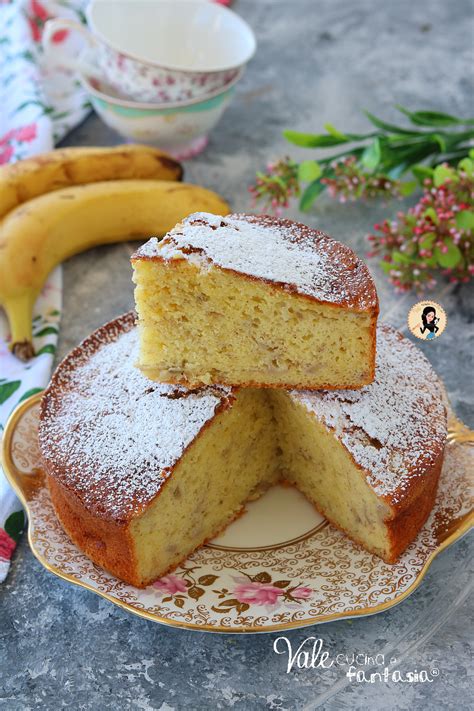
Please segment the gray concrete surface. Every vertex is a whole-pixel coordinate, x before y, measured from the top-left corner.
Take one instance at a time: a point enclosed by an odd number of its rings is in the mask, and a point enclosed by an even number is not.
[[[75,588],[47,573],[34,559],[24,538],[16,553],[12,572],[0,592],[0,708],[12,711],[35,709],[134,709],[171,711],[232,708],[236,710],[389,709],[400,711],[470,708],[472,693],[471,659],[472,621],[472,540],[464,539],[445,551],[434,563],[420,588],[402,605],[375,617],[332,623],[286,634],[295,648],[310,635],[321,637],[330,655],[360,653],[394,656],[403,672],[438,667],[441,674],[431,683],[349,683],[343,667],[329,670],[300,669],[286,674],[285,661],[271,650],[276,635],[239,637],[208,635],[165,628],[134,617],[86,591]],[[208,151],[186,165],[187,179],[221,191],[237,211],[251,209],[247,188],[257,170],[274,157],[293,151],[281,138],[281,129],[319,130],[327,120],[349,131],[364,129],[363,107],[393,120],[393,103],[472,115],[472,52],[473,4],[467,0],[398,0],[357,0],[239,0],[234,7],[254,26],[260,47],[221,125],[213,132]],[[72,259],[65,266],[64,312],[60,340],[61,356],[94,328],[133,305],[129,260],[132,244],[98,249]],[[472,372],[474,291],[442,286],[434,294],[448,312],[449,326],[441,339],[420,345],[447,385],[456,412],[467,423],[474,427]],[[324,197],[304,219],[348,243],[363,257],[367,249],[364,237],[375,221],[397,209],[398,205],[340,205]],[[402,329],[415,296],[396,297],[373,260],[369,261],[381,296],[382,316]],[[93,116],[68,137],[65,144],[113,144],[119,139]],[[301,219],[295,206],[288,215]]]

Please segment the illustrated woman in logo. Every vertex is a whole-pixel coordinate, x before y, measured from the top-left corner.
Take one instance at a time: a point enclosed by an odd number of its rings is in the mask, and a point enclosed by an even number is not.
[[[420,331],[423,336],[426,332],[425,340],[430,340],[436,338],[436,335],[439,330],[438,324],[439,320],[436,316],[436,309],[432,306],[426,306],[423,310],[421,317],[422,321],[422,325],[420,325]]]

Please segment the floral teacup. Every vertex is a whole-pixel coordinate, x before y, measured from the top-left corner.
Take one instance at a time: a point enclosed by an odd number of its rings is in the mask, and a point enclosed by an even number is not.
[[[231,100],[239,75],[224,88],[205,97],[178,103],[143,103],[124,100],[118,96],[110,93],[109,87],[105,86],[95,79],[84,75],[78,75],[83,87],[88,93],[89,99],[95,111],[106,124],[126,139],[159,147],[179,160],[189,159],[204,150],[208,141],[208,135],[220,119]]]
[[[88,29],[72,20],[62,19],[51,20],[46,24],[43,40],[45,50],[56,55],[59,64],[94,75],[108,84],[119,94],[135,101],[156,103],[185,101],[204,97],[230,84],[253,55],[256,45],[254,36],[250,28],[236,13],[216,3],[186,0],[92,0],[86,11]],[[79,31],[94,50],[94,66],[85,67],[78,58],[67,55],[67,48],[60,47],[51,41],[56,32],[67,29]]]

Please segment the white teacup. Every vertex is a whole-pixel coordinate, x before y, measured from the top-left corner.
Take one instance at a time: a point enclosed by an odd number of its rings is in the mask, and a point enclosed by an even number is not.
[[[43,36],[44,50],[57,56],[58,64],[83,72],[92,73],[101,78],[122,95],[141,102],[177,102],[202,97],[225,86],[235,78],[254,53],[256,44],[252,30],[236,13],[216,3],[197,0],[92,0],[86,10],[87,28],[73,20],[55,19],[47,22]],[[94,67],[84,67],[80,59],[67,53],[67,49],[51,41],[57,31],[66,29],[81,32],[94,53]]]
[[[219,91],[202,98],[174,104],[169,102],[160,104],[129,101],[110,93],[109,87],[90,77],[79,74],[79,78],[83,87],[88,93],[88,97],[96,112],[107,125],[128,140],[151,144],[163,149],[180,161],[188,159],[198,154],[206,147],[209,134],[219,121],[230,102],[239,76]]]

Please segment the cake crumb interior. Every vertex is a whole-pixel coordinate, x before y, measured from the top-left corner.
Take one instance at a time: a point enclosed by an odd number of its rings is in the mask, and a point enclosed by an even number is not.
[[[161,493],[141,516],[133,519],[131,526],[141,580],[150,581],[174,567],[197,547],[216,535],[243,511],[246,502],[263,494],[272,485],[283,479],[292,483],[328,518],[350,534],[351,538],[382,557],[390,558],[390,546],[384,522],[390,515],[390,510],[368,487],[364,476],[338,441],[308,410],[282,393],[269,393],[255,389],[242,389],[229,411],[218,414],[210,427],[205,430],[178,465]]]
[[[373,374],[373,316],[368,313],[319,303],[300,295],[290,294],[281,289],[208,266],[207,270],[181,260],[173,264],[157,261],[138,260],[134,263],[135,297],[139,317],[140,347],[139,366],[147,377],[161,382],[181,383],[191,387],[212,383],[239,385],[258,385],[263,383],[274,386],[312,388],[316,382],[319,387],[359,387],[370,382]]]

